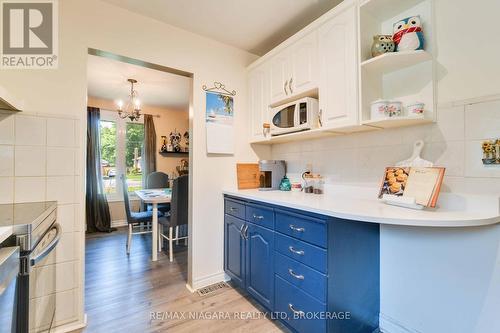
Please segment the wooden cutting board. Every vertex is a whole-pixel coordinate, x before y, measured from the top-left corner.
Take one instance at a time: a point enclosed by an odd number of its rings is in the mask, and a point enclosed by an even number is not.
[[[251,163],[237,163],[237,175],[238,189],[254,189],[259,188],[259,166],[256,162],[255,164]]]

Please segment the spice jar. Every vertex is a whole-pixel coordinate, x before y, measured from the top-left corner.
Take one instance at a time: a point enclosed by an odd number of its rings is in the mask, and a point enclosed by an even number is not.
[[[263,134],[264,138],[266,138],[270,137],[270,128],[271,128],[269,123],[263,123]]]
[[[323,179],[320,175],[316,175],[313,179],[314,179],[313,186],[313,193],[316,194],[323,194],[324,192],[324,183]]]
[[[314,189],[314,179],[312,174],[308,173],[304,173],[303,176],[304,181],[304,185],[303,189],[305,193],[313,193]]]

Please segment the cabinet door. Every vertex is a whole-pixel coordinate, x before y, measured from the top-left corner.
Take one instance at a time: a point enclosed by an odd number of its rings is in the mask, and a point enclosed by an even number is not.
[[[288,67],[288,53],[286,49],[279,54],[272,58],[270,62],[270,66],[269,70],[270,74],[270,94],[271,103],[275,103],[283,100],[289,97],[290,93],[288,85],[290,78],[288,72],[289,72]]]
[[[244,221],[227,214],[225,215],[224,232],[224,270],[231,278],[234,284],[243,288],[244,287],[245,265],[244,259],[245,253],[245,240],[242,235],[241,230],[245,223]]]
[[[251,130],[251,139],[255,140],[264,138],[263,129],[263,123],[269,122],[269,86],[268,73],[264,67],[259,67],[252,70],[249,74],[249,107]]]
[[[357,81],[358,83],[357,72],[356,19],[356,14],[355,7],[350,7],[321,26],[319,32],[319,42],[320,76],[319,97],[320,111],[322,115],[323,126],[329,128],[335,128],[354,125],[358,124],[358,118]]]
[[[292,96],[300,94],[304,92],[312,90],[318,87],[317,69],[318,59],[318,52],[317,31],[314,31],[291,46],[290,59],[289,89]]]
[[[274,243],[274,234],[271,230],[249,223],[248,228],[245,234],[247,239],[246,250],[246,287],[248,292],[270,310],[273,310],[274,296]]]

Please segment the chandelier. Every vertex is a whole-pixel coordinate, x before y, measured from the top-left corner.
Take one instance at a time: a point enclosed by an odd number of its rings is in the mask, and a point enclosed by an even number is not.
[[[125,105],[122,100],[118,100],[118,114],[121,119],[129,118],[132,121],[138,121],[141,115],[140,112],[141,110],[140,105],[140,101],[138,97],[138,91],[134,90],[134,86],[137,82],[137,80],[128,78],[127,81],[131,84],[130,95],[128,96],[128,100]]]

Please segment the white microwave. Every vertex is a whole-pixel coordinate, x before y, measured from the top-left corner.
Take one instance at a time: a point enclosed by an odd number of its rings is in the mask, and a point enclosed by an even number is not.
[[[306,97],[272,109],[271,118],[271,135],[274,136],[313,129],[318,127],[318,100],[314,98]]]

